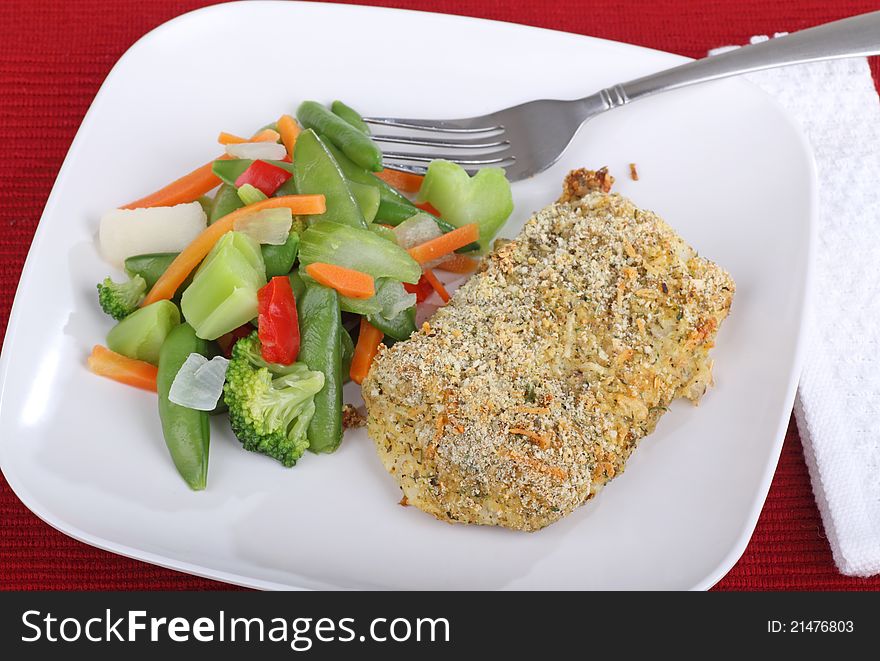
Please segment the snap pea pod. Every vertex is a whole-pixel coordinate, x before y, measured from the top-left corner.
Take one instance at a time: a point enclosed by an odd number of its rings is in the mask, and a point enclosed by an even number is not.
[[[208,342],[198,338],[190,325],[185,323],[174,328],[168,335],[162,345],[160,352],[157,378],[158,406],[165,441],[175,465],[181,476],[194,491],[206,488],[210,435],[209,413],[180,406],[171,402],[168,397],[172,382],[183,363],[192,352],[208,355],[209,349]]]
[[[212,198],[206,195],[202,195],[197,200],[202,208],[207,217],[210,215],[213,202]]]
[[[124,263],[126,273],[131,277],[135,275],[139,275],[146,281],[148,289],[152,288],[161,275],[165,272],[173,260],[177,257],[178,253],[172,252],[165,253],[152,253],[133,256],[127,258]]]
[[[297,190],[296,186],[295,177],[291,177],[278,188],[274,193],[273,197],[279,197],[289,195],[297,194]]]
[[[343,173],[346,179],[358,183],[378,187],[380,192],[380,200],[384,202],[399,202],[410,206],[414,206],[407,198],[385,182],[354,162],[329,140],[322,140],[333,156]]]
[[[305,130],[297,137],[293,162],[294,178],[297,192],[301,194],[324,194],[326,201],[326,212],[320,216],[320,220],[360,228],[366,228],[367,223],[337,163],[324,144],[313,130]]]
[[[314,452],[333,452],[339,445],[342,438],[342,387],[343,383],[342,360],[343,349],[340,334],[343,330],[337,292],[312,281],[305,282],[295,273],[291,279],[296,300],[300,331],[300,350],[298,360],[306,363],[309,369],[322,372],[325,378],[324,387],[314,397],[315,413],[310,422],[307,433],[310,450]]]
[[[352,339],[348,332],[345,328],[340,328],[340,335],[342,358],[341,357],[342,369],[341,368],[343,382],[349,380],[349,376],[350,368],[353,357],[355,347]]]
[[[339,117],[364,134],[370,135],[371,131],[368,125],[359,113],[349,106],[341,101],[336,100],[331,103],[331,112]]]
[[[283,245],[271,245],[267,244],[261,245],[261,250],[266,270],[266,274],[267,280],[276,276],[287,275],[292,270],[298,251],[300,239],[297,232],[291,231],[287,240]]]
[[[381,331],[386,335],[396,340],[405,340],[409,338],[412,333],[416,331],[415,321],[416,315],[416,307],[414,306],[403,310],[392,319],[386,319],[380,314],[375,314],[367,316],[369,323]]]
[[[235,186],[224,182],[219,188],[215,196],[211,210],[208,219],[210,224],[212,224],[221,218],[244,205],[244,204],[238,195]]]
[[[346,180],[346,182],[352,195],[361,211],[367,224],[372,223],[376,216],[381,201],[378,189],[375,187]]]
[[[374,172],[383,170],[381,150],[368,136],[344,120],[319,103],[312,101],[304,101],[297,110],[297,118],[304,128],[311,129],[325,136],[338,147],[353,161],[362,167]]]
[[[351,161],[340,150],[330,143],[325,141],[326,146],[336,160],[346,179],[356,183],[374,186],[379,189],[380,201],[374,220],[376,222],[395,226],[416,214],[425,212],[418,208],[407,198],[385,182]],[[452,231],[455,227],[449,223],[428,213],[444,233]],[[475,242],[463,247],[456,251],[461,253],[479,250],[479,245]]]

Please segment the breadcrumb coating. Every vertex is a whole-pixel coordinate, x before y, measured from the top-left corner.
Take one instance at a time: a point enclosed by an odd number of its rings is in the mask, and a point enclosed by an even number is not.
[[[723,269],[696,254],[662,219],[616,194],[603,193],[610,176],[581,169],[567,177],[563,199],[533,215],[518,237],[489,254],[483,267],[409,340],[380,351],[363,386],[370,435],[385,466],[400,484],[407,502],[445,521],[505,526],[528,531],[538,530],[576,509],[619,473],[639,441],[652,431],[672,400],[682,396],[697,403],[712,381],[710,351],[719,325],[729,312],[735,283]]]

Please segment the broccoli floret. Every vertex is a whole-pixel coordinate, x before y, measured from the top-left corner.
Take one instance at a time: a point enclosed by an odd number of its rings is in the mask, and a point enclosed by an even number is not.
[[[324,386],[324,375],[320,372],[310,371],[304,362],[286,366],[267,363],[261,357],[261,347],[257,331],[235,343],[227,370],[224,395],[233,431],[245,449],[262,453],[274,458],[287,467],[293,466],[309,446],[306,431],[315,410],[313,398]]]
[[[104,312],[118,321],[124,318],[136,310],[146,293],[147,284],[143,277],[137,274],[126,282],[120,283],[113,282],[109,276],[105,280],[97,285],[99,303]]]

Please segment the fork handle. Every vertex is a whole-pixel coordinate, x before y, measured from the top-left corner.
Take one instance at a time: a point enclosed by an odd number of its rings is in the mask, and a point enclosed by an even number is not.
[[[880,11],[840,20],[698,60],[601,90],[598,95],[605,109],[610,109],[656,93],[723,78],[772,68],[815,61],[880,54]]]

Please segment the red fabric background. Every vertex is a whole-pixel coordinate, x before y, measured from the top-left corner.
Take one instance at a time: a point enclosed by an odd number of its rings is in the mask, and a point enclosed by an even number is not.
[[[0,321],[4,333],[19,275],[34,231],[58,169],[83,116],[110,67],[135,40],[154,27],[186,11],[212,3],[196,0],[77,0],[73,2],[5,0],[0,5],[0,138],[6,157],[0,160],[0,190],[7,191],[0,209]],[[794,30],[880,8],[879,0],[767,0],[649,0],[608,2],[600,0],[391,0],[353,3],[375,4],[499,19],[618,40],[697,57],[716,45],[746,42],[750,35]],[[790,425],[779,466],[754,536],[741,560],[717,586],[717,590],[817,589],[861,590],[880,588],[880,578],[854,579],[837,574],[814,502],[796,428]],[[212,589],[229,587],[223,584],[170,571],[93,549],[55,531],[28,512],[0,477],[0,589]],[[876,58],[872,63],[876,80],[879,71]]]

